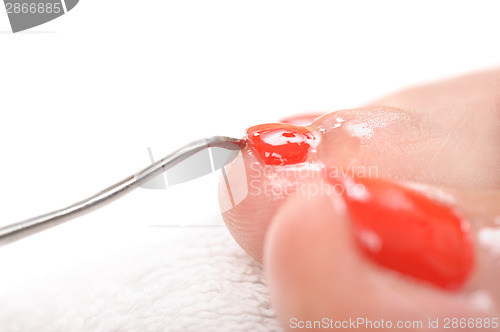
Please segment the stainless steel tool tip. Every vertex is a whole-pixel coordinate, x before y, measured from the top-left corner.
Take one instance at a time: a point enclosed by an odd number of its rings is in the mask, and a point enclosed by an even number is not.
[[[123,196],[139,186],[177,165],[188,158],[205,149],[210,148],[221,148],[229,150],[238,151],[245,147],[246,143],[245,139],[238,139],[222,136],[215,136],[198,140],[184,146],[142,170],[107,188],[90,197],[61,209],[19,222],[0,228],[0,246],[13,242],[30,235],[44,230],[97,209]],[[224,165],[230,162],[234,157],[219,162],[220,165]]]

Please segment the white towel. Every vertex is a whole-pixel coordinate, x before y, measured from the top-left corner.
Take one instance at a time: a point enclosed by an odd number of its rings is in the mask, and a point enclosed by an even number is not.
[[[261,265],[248,256],[234,241],[225,227],[183,228],[127,227],[119,232],[111,225],[102,229],[94,222],[86,221],[63,225],[31,238],[0,248],[1,283],[0,288],[0,331],[247,331],[281,331],[274,316],[266,286],[263,281]],[[84,230],[86,238],[94,231],[99,230],[99,235],[85,239],[78,235]],[[114,233],[114,239],[108,238]]]

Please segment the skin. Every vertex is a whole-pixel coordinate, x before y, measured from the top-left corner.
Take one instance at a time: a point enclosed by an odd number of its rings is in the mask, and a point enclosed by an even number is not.
[[[450,292],[374,264],[363,256],[353,242],[348,217],[341,196],[300,191],[293,192],[294,184],[303,184],[310,188],[324,185],[313,170],[299,175],[263,165],[249,148],[228,167],[228,179],[233,196],[247,196],[232,209],[227,188],[223,181],[220,186],[220,202],[225,222],[237,242],[256,260],[263,262],[275,309],[284,327],[289,328],[292,316],[300,320],[319,320],[325,317],[346,320],[362,317],[373,320],[422,320],[425,328],[414,329],[425,332],[429,318],[440,319],[440,326],[429,331],[443,330],[444,318],[500,318],[500,134],[500,70],[492,70],[409,89],[379,100],[364,108],[336,111],[317,118],[308,128],[320,137],[320,142],[308,160],[331,167],[357,169],[376,167],[377,172],[369,175],[412,186],[416,186],[432,199],[456,207],[471,228],[476,264],[466,284],[458,291]],[[279,188],[288,187],[290,191],[265,195],[265,183]]]

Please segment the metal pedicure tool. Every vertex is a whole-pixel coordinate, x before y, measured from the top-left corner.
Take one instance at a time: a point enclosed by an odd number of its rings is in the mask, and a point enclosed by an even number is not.
[[[246,140],[220,136],[216,136],[199,140],[188,144],[142,170],[107,188],[88,198],[61,209],[6,226],[0,228],[0,245],[7,244],[44,230],[90,212],[112,202],[151,180],[162,173],[171,170],[176,172],[172,183],[176,184],[187,181],[209,173],[213,170],[222,169],[224,177],[226,177],[223,167],[234,159],[239,151],[246,146]],[[207,165],[200,165],[199,161],[193,165],[184,166],[182,162],[205,150],[211,164],[208,171],[203,171]],[[210,155],[207,148],[222,148],[212,150]],[[196,170],[201,167],[202,173]],[[167,172],[167,179],[170,181]]]

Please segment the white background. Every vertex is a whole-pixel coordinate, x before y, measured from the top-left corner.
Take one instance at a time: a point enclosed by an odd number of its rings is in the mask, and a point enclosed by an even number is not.
[[[5,224],[55,209],[87,196],[146,166],[149,162],[147,147],[151,147],[157,158],[194,139],[212,135],[242,136],[246,127],[258,123],[275,121],[285,115],[310,111],[324,111],[355,107],[402,87],[500,64],[500,8],[497,1],[414,1],[238,1],[82,0],[73,10],[56,20],[22,33],[11,34],[6,14],[0,14],[0,191],[0,224]],[[133,234],[159,223],[196,223],[203,218],[219,224],[215,175],[168,191],[139,190],[104,209],[4,250],[4,258],[13,263],[20,260],[29,266],[25,271],[50,271],[119,249],[135,240]],[[171,229],[155,229],[164,236]],[[58,259],[40,259],[40,254]]]

